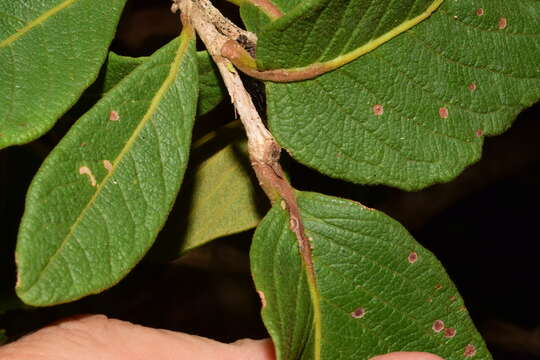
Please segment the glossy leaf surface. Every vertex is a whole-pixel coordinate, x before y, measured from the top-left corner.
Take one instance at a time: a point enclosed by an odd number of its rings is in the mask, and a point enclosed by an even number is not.
[[[540,3],[536,1],[464,1],[445,1],[431,17],[354,61],[312,80],[286,84],[266,83],[269,126],[278,140],[297,160],[330,176],[364,184],[387,184],[411,190],[450,180],[459,174],[465,167],[479,159],[484,136],[498,134],[507,129],[521,110],[537,101],[540,96],[540,73],[538,69],[540,54]],[[379,25],[376,19],[361,30],[368,34],[376,34]],[[311,34],[313,42],[327,33],[323,28]],[[284,55],[275,59],[276,65],[287,65],[288,58]],[[297,16],[299,6],[289,11]]]
[[[277,204],[257,227],[251,252],[252,270],[257,290],[264,296],[262,313],[264,322],[275,343],[279,360],[298,359],[368,359],[373,356],[394,351],[427,351],[448,359],[466,359],[474,353],[476,359],[491,359],[490,355],[474,326],[455,287],[436,258],[414,240],[400,224],[383,214],[354,202],[313,193],[298,193],[298,201],[306,232],[312,245],[316,290],[310,293],[306,278],[305,268],[299,255],[296,238],[289,226],[288,214]]]
[[[16,253],[18,269],[17,293],[26,303],[34,305],[49,305],[73,300],[102,290],[115,284],[137,263],[151,245],[164,222],[177,194],[187,163],[193,123],[196,111],[198,74],[193,36],[186,31],[182,36],[157,52],[113,88],[83,117],[78,121],[45,161],[32,183],[27,198],[26,208],[20,229]]]
[[[22,144],[37,138],[50,129],[58,118],[73,105],[84,90],[94,81],[107,54],[107,49],[113,37],[125,0],[98,1],[94,0],[45,0],[34,2],[2,0],[0,4],[0,61],[2,72],[0,81],[0,148],[16,144]]]

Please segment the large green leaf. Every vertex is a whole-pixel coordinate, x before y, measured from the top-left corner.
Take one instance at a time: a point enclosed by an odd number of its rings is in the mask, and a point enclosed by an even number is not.
[[[16,253],[18,269],[17,293],[26,303],[34,305],[48,305],[76,299],[88,294],[98,292],[118,282],[147,251],[164,222],[177,194],[187,162],[197,98],[197,68],[193,37],[186,32],[181,37],[157,52],[111,90],[70,131],[45,161],[32,183],[27,198],[27,203],[20,229]]]
[[[94,81],[107,54],[107,48],[113,37],[125,0],[44,0],[35,2],[0,0],[0,61],[2,72],[0,81],[0,148],[15,144],[26,143],[38,137],[51,128],[56,120],[74,104],[85,88]]]
[[[540,2],[528,0],[447,1],[428,19],[350,63],[312,80],[287,84],[267,83],[268,115],[270,128],[277,139],[296,159],[328,175],[366,184],[387,184],[411,190],[437,182],[447,181],[458,175],[465,167],[479,159],[484,136],[504,132],[522,109],[534,103],[540,96],[540,34],[538,26],[540,19]],[[361,29],[368,34],[378,34],[379,19],[373,19]],[[310,35],[309,45],[327,35],[322,28]],[[261,62],[270,63],[270,52],[258,47],[257,54],[266,56]],[[288,65],[287,55],[272,60],[275,65]],[[312,58],[306,52],[306,60],[313,61],[325,54]],[[294,61],[301,52],[297,50],[291,55]],[[289,12],[297,17],[299,6]],[[379,2],[371,2],[375,8]]]
[[[477,332],[456,289],[440,264],[431,253],[419,245],[400,224],[383,214],[354,202],[313,193],[298,193],[298,201],[306,232],[312,246],[312,255],[316,284],[311,290],[307,282],[305,268],[300,257],[295,236],[290,229],[288,213],[277,204],[262,221],[256,231],[251,252],[252,271],[257,289],[263,298],[263,320],[275,343],[278,360],[297,359],[367,359],[375,355],[396,351],[425,351],[434,353],[446,359],[465,359],[475,351],[476,359],[491,359],[490,355],[481,337]]]

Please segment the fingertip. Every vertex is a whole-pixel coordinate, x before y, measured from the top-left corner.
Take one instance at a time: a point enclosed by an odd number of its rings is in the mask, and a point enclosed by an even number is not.
[[[275,360],[275,352],[273,342],[269,339],[258,340],[248,339],[241,339],[229,345],[236,347],[236,348],[240,356],[239,358],[253,360]]]
[[[425,352],[394,352],[389,354],[378,355],[369,359],[370,360],[444,360],[444,359],[434,354],[429,353]]]

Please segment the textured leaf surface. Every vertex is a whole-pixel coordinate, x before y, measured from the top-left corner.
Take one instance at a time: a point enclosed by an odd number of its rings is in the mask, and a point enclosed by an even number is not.
[[[508,128],[515,117],[521,110],[537,101],[540,96],[540,1],[522,1],[481,1],[463,0],[444,2],[432,16],[413,28],[345,66],[312,80],[286,84],[267,83],[268,115],[270,128],[280,143],[298,160],[330,176],[342,178],[358,183],[387,184],[407,189],[418,189],[436,182],[448,181],[459,174],[465,167],[479,159],[484,136],[499,134]],[[368,33],[376,32],[375,24],[362,30]]]
[[[440,5],[442,0],[404,0],[400,1],[384,0],[376,1],[354,0],[313,0],[306,1],[286,12],[286,15],[264,27],[258,36],[257,55],[258,64],[260,69],[287,68],[297,68],[319,63],[334,62],[341,63],[350,61],[349,57],[355,58],[365,52],[369,51],[421,21]]]
[[[184,182],[177,201],[179,208],[174,210],[169,217],[163,241],[160,238],[152,250],[152,255],[157,255],[160,259],[177,257],[190,250],[217,238],[241,232],[255,227],[268,209],[268,202],[260,190],[251,168],[247,151],[247,143],[244,131],[238,121],[217,130],[194,144]]]
[[[48,305],[73,300],[88,294],[98,292],[118,282],[147,251],[165,220],[178,191],[187,162],[197,98],[197,69],[193,38],[184,33],[182,37],[160,50],[111,90],[93,109],[80,119],[45,161],[32,183],[27,198],[27,204],[20,229],[16,253],[18,272],[17,294],[27,303],[34,305]]]
[[[257,229],[251,251],[252,270],[257,289],[264,294],[263,318],[276,346],[278,359],[367,359],[375,355],[395,351],[428,351],[447,359],[465,359],[474,350],[476,359],[490,359],[491,357],[468,315],[459,294],[441,265],[430,252],[421,247],[400,224],[381,213],[364,207],[357,203],[312,193],[300,193],[298,199],[307,234],[312,244],[317,291],[313,296],[318,298],[318,304],[311,298],[294,234],[290,231],[288,215],[279,205],[275,206],[263,220]],[[314,330],[319,325],[321,332],[320,340],[316,339]]]
[[[107,49],[113,37],[125,0],[100,1],[88,0],[46,0],[35,2],[1,0],[0,5],[0,61],[2,72],[0,81],[0,148],[15,144],[20,144],[31,141],[46,132],[62,114],[74,104],[85,88],[93,82],[107,54]]]

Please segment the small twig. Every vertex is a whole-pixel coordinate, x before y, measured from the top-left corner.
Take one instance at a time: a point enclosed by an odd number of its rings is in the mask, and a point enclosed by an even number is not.
[[[223,21],[216,21],[216,14],[222,17],[218,10],[212,7],[208,0],[174,0],[181,11],[183,17],[189,18],[193,26],[200,37],[217,66],[241,121],[245,128],[248,140],[248,149],[252,166],[263,189],[272,202],[280,198],[285,202],[290,218],[290,228],[295,234],[298,241],[300,253],[306,265],[308,276],[314,281],[314,272],[310,244],[305,232],[300,213],[296,200],[294,190],[285,177],[279,162],[281,149],[270,132],[266,128],[249,94],[244,87],[239,75],[230,61],[221,55],[221,48],[230,38],[223,34],[216,24],[223,24]]]

